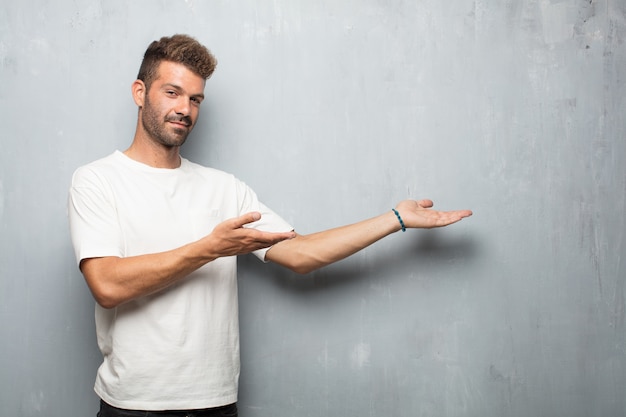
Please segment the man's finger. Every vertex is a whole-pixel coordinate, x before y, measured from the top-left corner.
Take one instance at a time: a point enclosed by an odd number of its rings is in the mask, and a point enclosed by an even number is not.
[[[433,207],[433,201],[428,199],[425,199],[418,201],[418,205],[423,208],[429,208]]]
[[[261,232],[260,240],[264,241],[272,245],[280,242],[286,240],[296,237],[296,233],[293,231],[288,232],[283,232],[279,233],[269,232]]]
[[[233,226],[234,229],[240,228],[247,224],[252,223],[259,220],[261,218],[261,214],[258,212],[250,212],[236,218],[231,219]]]

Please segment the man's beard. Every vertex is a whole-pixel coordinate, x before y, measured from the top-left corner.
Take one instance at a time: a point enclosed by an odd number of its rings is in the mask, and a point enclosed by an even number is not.
[[[187,116],[168,116],[163,119],[153,108],[150,104],[148,97],[146,97],[142,111],[141,123],[148,135],[157,142],[167,147],[175,147],[182,146],[186,140],[191,129],[175,128],[173,132],[166,130],[167,122],[172,121],[185,123],[188,127],[192,126],[191,119]]]

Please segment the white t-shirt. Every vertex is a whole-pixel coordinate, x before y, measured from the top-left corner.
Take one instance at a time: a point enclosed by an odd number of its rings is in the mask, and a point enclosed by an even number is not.
[[[94,390],[106,402],[118,408],[150,410],[210,408],[236,402],[239,372],[239,337],[236,269],[236,257],[225,257],[209,263],[163,291],[128,302],[112,309],[105,309],[96,304],[96,324],[97,338],[104,360],[98,371]],[[291,226],[261,203],[251,189],[232,175],[193,163],[183,158],[178,169],[158,169],[140,163],[117,151],[109,156],[79,168],[73,176],[68,205],[71,235],[78,263],[85,258],[112,256],[125,257],[165,251],[179,247],[206,236],[219,222],[253,211],[262,212],[262,219],[249,226],[262,230],[280,232],[294,230]],[[264,261],[266,249],[254,253]]]

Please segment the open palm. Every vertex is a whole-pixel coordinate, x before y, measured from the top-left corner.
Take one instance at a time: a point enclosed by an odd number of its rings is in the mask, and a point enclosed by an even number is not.
[[[430,199],[418,200],[406,200],[399,203],[396,208],[400,214],[407,228],[433,228],[446,226],[452,224],[472,215],[472,210],[439,211],[432,209],[433,203]]]

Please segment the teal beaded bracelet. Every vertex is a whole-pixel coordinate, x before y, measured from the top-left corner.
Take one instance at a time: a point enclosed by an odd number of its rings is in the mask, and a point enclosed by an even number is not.
[[[398,211],[394,208],[392,208],[392,210],[395,214],[401,226],[401,228],[402,232],[406,232],[406,228],[404,223]]]

